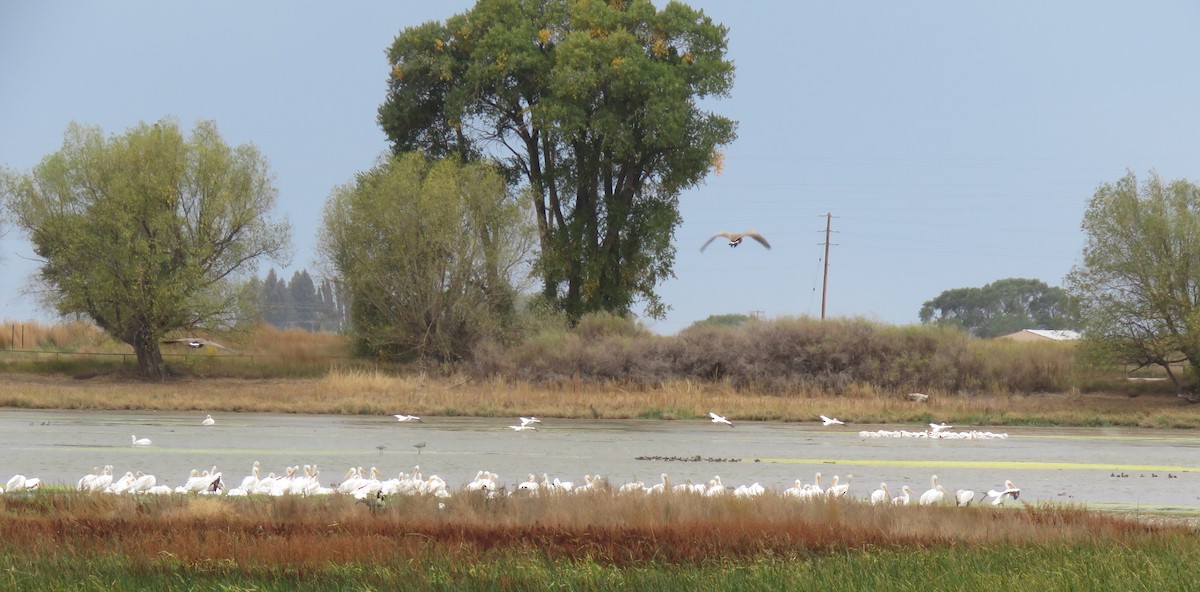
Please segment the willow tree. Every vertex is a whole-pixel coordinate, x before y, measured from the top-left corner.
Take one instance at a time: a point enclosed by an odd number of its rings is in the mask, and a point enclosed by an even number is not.
[[[654,290],[657,284],[673,275],[673,234],[679,223],[678,198],[683,190],[698,185],[719,160],[717,150],[734,139],[735,122],[703,109],[703,99],[729,96],[734,67],[726,57],[726,28],[684,4],[672,1],[659,11],[647,0],[481,0],[468,12],[403,30],[388,51],[392,76],[388,94],[378,118],[396,153],[417,150],[435,156],[454,154],[464,159],[491,158],[502,163],[512,184],[526,183],[540,238],[539,270],[545,298],[575,320],[590,311],[629,312],[635,301],[643,301],[650,316],[660,317],[666,309]]]
[[[465,357],[476,343],[485,338],[502,338],[514,319],[515,289],[523,279],[532,236],[529,222],[498,172],[484,163],[464,163],[453,157],[433,161],[416,152],[390,158],[356,177],[353,183],[335,189],[326,205],[319,249],[349,297],[352,328],[360,353],[384,359],[430,358],[449,362]]]
[[[1132,172],[1114,183],[1102,185],[1094,194],[1081,225],[1087,236],[1082,261],[1067,277],[1068,291],[1079,301],[1086,345],[1123,363],[1162,366],[1180,391],[1187,385],[1172,370],[1184,361],[1193,372],[1200,367],[1200,186],[1183,179],[1165,184],[1156,173],[1140,184]]]
[[[166,120],[153,124],[140,124],[118,136],[106,137],[100,128],[70,124],[61,149],[45,158],[28,173],[8,175],[5,184],[17,225],[27,232],[41,261],[38,274],[46,300],[62,315],[83,315],[118,340],[133,346],[141,375],[161,378],[165,370],[159,344],[169,331],[203,328],[218,330],[232,327],[242,310],[241,287],[260,258],[282,258],[289,241],[288,225],[267,221],[277,195],[266,160],[253,145],[231,147],[222,140],[214,122],[199,122],[187,138],[176,121]]]

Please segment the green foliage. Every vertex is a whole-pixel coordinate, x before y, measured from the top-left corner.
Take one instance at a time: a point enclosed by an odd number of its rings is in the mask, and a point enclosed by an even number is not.
[[[28,174],[7,176],[6,185],[18,223],[28,234],[42,263],[39,274],[48,302],[62,315],[84,315],[117,339],[134,347],[142,374],[159,377],[164,369],[158,343],[170,331],[198,328],[223,331],[240,323],[247,298],[242,277],[253,272],[258,259],[283,257],[289,240],[288,225],[267,220],[276,196],[266,161],[252,145],[231,147],[224,143],[213,122],[198,122],[188,138],[175,121],[167,119],[152,125],[141,123],[120,136],[105,137],[99,128],[70,124],[61,150],[48,156]]]
[[[516,289],[530,241],[529,225],[501,178],[492,168],[481,164],[464,164],[455,157],[432,162],[416,152],[392,158],[357,176],[354,184],[335,189],[327,205],[320,247],[351,303],[352,330],[361,353],[387,360],[430,358],[448,361],[460,358],[483,338],[502,338],[514,323]]]
[[[1076,329],[1078,325],[1078,307],[1062,288],[1049,286],[1040,280],[1032,279],[1009,278],[996,281],[979,288],[962,288],[947,290],[935,298],[924,303],[919,313],[921,322],[961,328],[980,338],[990,338],[1026,329]]]
[[[1172,366],[1186,360],[1193,369],[1200,363],[1200,227],[1200,186],[1182,179],[1166,184],[1154,173],[1141,185],[1132,171],[1113,184],[1104,184],[1096,191],[1081,224],[1087,236],[1082,263],[1073,269],[1067,279],[1068,289],[1080,303],[1084,334],[1090,354],[1098,358],[1142,366],[1162,366],[1178,389],[1190,388],[1195,377],[1178,377]]]
[[[545,299],[575,322],[587,312],[603,310],[625,315],[637,299],[646,302],[649,315],[659,317],[666,309],[654,289],[660,281],[673,276],[673,234],[680,221],[677,200],[682,191],[701,182],[714,163],[718,148],[733,141],[735,122],[701,109],[700,100],[728,96],[733,80],[733,63],[725,58],[727,29],[682,3],[672,2],[659,12],[648,0],[617,2],[561,0],[480,0],[468,12],[403,30],[388,51],[392,79],[378,118],[397,154],[418,149],[434,157],[453,155],[469,160],[493,156],[503,161],[510,183],[526,182],[540,238],[538,265]]]
[[[743,314],[721,314],[719,315],[712,315],[702,320],[692,323],[686,330],[710,326],[729,327],[738,327],[752,320],[753,317]]]

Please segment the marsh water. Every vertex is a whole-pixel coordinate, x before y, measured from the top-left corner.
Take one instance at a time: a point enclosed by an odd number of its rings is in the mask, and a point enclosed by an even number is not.
[[[399,423],[392,417],[217,413],[215,426],[201,426],[204,413],[4,410],[0,414],[0,482],[15,474],[41,478],[46,484],[73,484],[96,466],[112,464],[116,475],[139,470],[156,475],[159,484],[180,485],[191,470],[218,467],[231,487],[250,473],[252,463],[259,460],[264,475],[294,465],[316,464],[323,486],[339,482],[350,467],[376,467],[388,478],[419,466],[425,476],[437,474],[453,487],[467,483],[482,469],[494,471],[510,489],[531,474],[582,483],[585,475],[602,475],[615,486],[632,481],[656,484],[666,472],[673,483],[707,482],[718,474],[728,488],[756,482],[780,492],[798,479],[809,484],[820,471],[824,487],[838,474],[843,484],[853,474],[850,494],[863,499],[885,481],[895,496],[906,483],[920,495],[936,473],[947,490],[971,489],[981,493],[1012,479],[1022,490],[1020,501],[1077,502],[1091,507],[1200,512],[1200,435],[1193,431],[1102,428],[989,428],[1009,435],[1008,439],[948,440],[860,437],[859,430],[894,429],[920,430],[925,426],[869,425],[822,426],[814,423],[738,422],[733,429],[701,420],[544,420],[537,431],[516,432],[506,427],[519,423],[517,418],[426,418],[423,423]],[[130,435],[152,439],[151,446],[133,447]]]

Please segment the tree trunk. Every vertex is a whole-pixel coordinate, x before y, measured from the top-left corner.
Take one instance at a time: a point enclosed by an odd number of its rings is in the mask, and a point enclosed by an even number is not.
[[[162,356],[159,341],[144,327],[137,331],[130,345],[134,348],[137,358],[139,375],[148,378],[161,379],[165,378],[165,367]]]

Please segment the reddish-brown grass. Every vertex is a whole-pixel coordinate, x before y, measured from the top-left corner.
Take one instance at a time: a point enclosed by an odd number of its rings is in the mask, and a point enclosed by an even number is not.
[[[684,495],[620,496],[600,492],[581,495],[487,500],[461,493],[448,500],[444,509],[435,508],[439,500],[416,498],[390,500],[390,505],[376,512],[345,497],[260,499],[148,498],[77,494],[44,494],[0,497],[0,516],[6,534],[0,542],[0,553],[67,554],[89,557],[115,553],[135,562],[169,558],[192,565],[233,559],[243,568],[286,565],[313,568],[332,563],[382,564],[434,554],[472,562],[493,553],[533,552],[552,559],[585,559],[622,566],[651,562],[686,564],[765,557],[797,557],[856,549],[1108,541],[1112,544],[1136,543],[1142,537],[1191,532],[1182,525],[1152,525],[1130,518],[1067,507],[975,508],[872,507],[856,503],[812,501],[803,502],[771,495],[756,499],[712,499]]]

